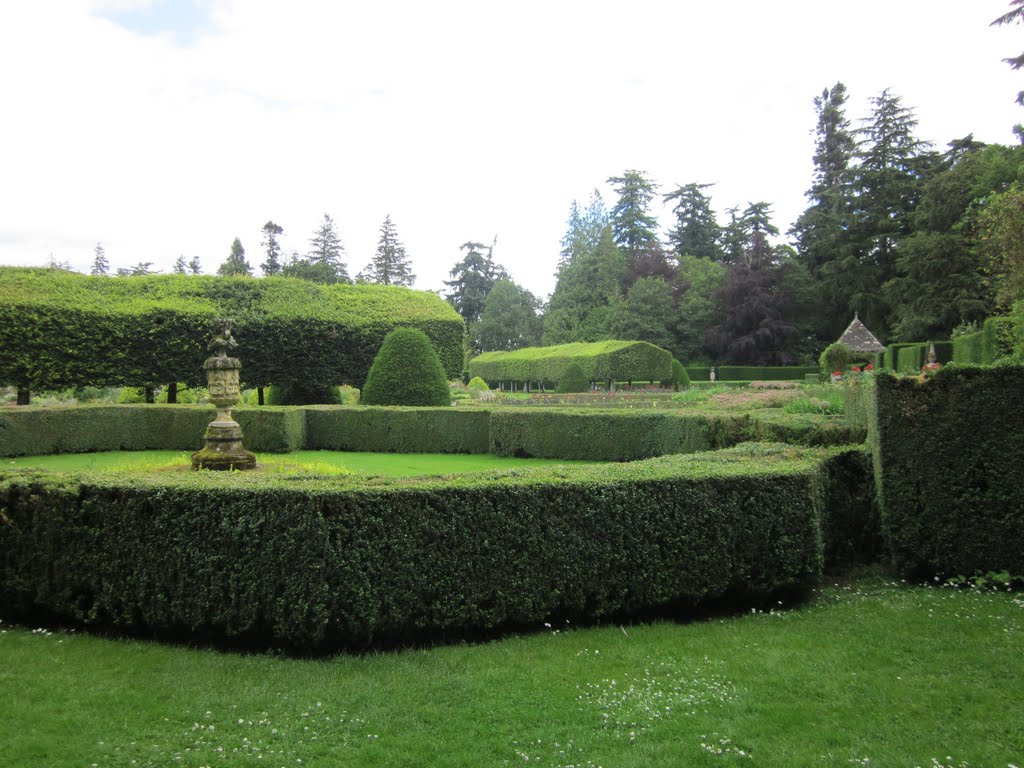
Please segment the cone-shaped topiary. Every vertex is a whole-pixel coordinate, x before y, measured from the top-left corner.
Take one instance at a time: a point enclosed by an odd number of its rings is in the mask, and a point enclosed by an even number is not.
[[[589,391],[590,386],[589,382],[582,368],[579,364],[574,362],[569,364],[565,369],[559,382],[556,389],[556,393],[574,393]]]
[[[445,373],[437,353],[425,333],[414,328],[398,328],[387,335],[371,366],[361,397],[361,404],[372,405],[441,406],[451,405],[451,397]]]
[[[677,392],[689,388],[690,384],[690,380],[687,371],[677,359],[673,358],[671,365],[672,374],[670,378],[661,382],[662,387],[666,388],[671,387]]]

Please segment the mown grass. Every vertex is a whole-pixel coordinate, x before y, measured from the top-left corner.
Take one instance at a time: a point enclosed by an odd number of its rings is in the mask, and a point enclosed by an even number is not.
[[[298,468],[329,475],[359,473],[399,477],[408,476],[478,472],[562,464],[593,464],[589,462],[547,459],[503,457],[489,454],[411,454],[317,451],[297,451],[286,454],[259,454],[257,460],[267,471],[284,472]],[[60,454],[0,459],[8,467],[30,467],[62,472],[85,471],[156,471],[180,469],[185,472],[191,468],[190,453],[177,451],[113,451],[81,454]]]
[[[486,643],[314,660],[230,653],[9,627],[0,627],[0,738],[4,766],[509,766],[874,766],[1002,768],[1024,764],[1024,598],[1011,594],[910,586],[870,575],[845,584],[827,585],[802,607],[682,624],[668,623],[580,630],[562,626]]]

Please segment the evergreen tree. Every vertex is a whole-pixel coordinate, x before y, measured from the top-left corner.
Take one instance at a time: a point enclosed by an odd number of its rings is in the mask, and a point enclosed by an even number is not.
[[[675,316],[672,286],[661,277],[650,276],[640,278],[630,287],[626,297],[615,306],[610,325],[612,337],[617,339],[645,341],[668,350],[674,346],[674,336],[671,330]]]
[[[726,277],[726,266],[719,262],[686,254],[680,258],[679,279],[686,287],[679,298],[676,312],[674,344],[671,348],[677,358],[689,364],[710,361],[711,353],[706,343],[707,331],[722,322],[724,310],[719,297]]]
[[[581,211],[577,201],[573,201],[569,213],[567,230],[562,240],[562,249],[559,256],[558,269],[559,273],[580,256],[593,251],[599,243],[603,229],[609,224],[609,216],[603,200],[598,190],[594,189],[586,211]]]
[[[194,256],[190,261],[188,266],[190,274],[197,275],[202,273],[201,263],[198,256]]]
[[[342,260],[344,249],[332,218],[326,212],[320,225],[315,231],[310,241],[311,248],[306,258],[311,268],[299,269],[297,276],[307,279],[320,278],[315,281],[331,283],[340,282],[350,283],[346,265]]]
[[[90,272],[91,275],[109,275],[109,263],[105,255],[105,251],[101,243],[97,243],[94,252],[94,260]]]
[[[444,283],[449,289],[446,298],[466,322],[471,350],[477,353],[481,350],[478,332],[478,326],[484,311],[486,300],[496,281],[509,278],[505,269],[493,261],[493,246],[488,249],[482,243],[468,241],[460,246],[460,250],[465,251],[465,255],[450,271],[451,280]]]
[[[188,265],[183,255],[179,255],[174,264],[172,270],[176,274],[187,274],[188,270]]]
[[[1024,23],[1024,0],[1010,0],[1011,10],[1000,16],[992,22],[990,26],[997,26],[1016,23]],[[1024,53],[1018,56],[1004,59],[1004,61],[1010,65],[1013,70],[1018,70],[1024,67]],[[1018,123],[1012,130],[1024,144],[1024,125]],[[1016,102],[1024,106],[1024,89],[1017,94]]]
[[[508,279],[499,279],[494,284],[486,299],[478,328],[481,351],[507,351],[520,348],[541,345],[542,321],[539,312],[542,303],[530,292]]]
[[[382,224],[376,252],[373,259],[358,277],[358,281],[386,285],[411,286],[415,280],[415,275],[411,271],[410,263],[404,247],[397,235],[397,231],[388,214]]]
[[[722,230],[711,207],[711,199],[702,191],[714,185],[710,184],[689,183],[664,196],[666,202],[675,201],[673,212],[676,218],[675,226],[669,233],[668,238],[677,259],[687,255],[716,260],[723,258],[720,242]]]
[[[222,263],[218,269],[218,274],[223,276],[234,275],[251,275],[251,268],[245,258],[245,252],[239,238],[236,237],[232,244],[230,254],[226,261]]]
[[[657,220],[650,212],[650,206],[657,192],[657,185],[645,177],[641,171],[627,170],[622,177],[610,177],[607,182],[612,184],[619,198],[611,211],[611,221],[615,243],[619,246],[627,261],[628,269],[626,278],[627,286],[644,276],[662,276],[671,280],[674,276],[671,268],[666,259],[657,234]]]
[[[263,236],[261,243],[265,250],[266,259],[260,266],[264,275],[269,276],[280,274],[282,270],[282,265],[280,260],[281,250],[278,237],[283,234],[283,228],[269,219],[262,228]]]

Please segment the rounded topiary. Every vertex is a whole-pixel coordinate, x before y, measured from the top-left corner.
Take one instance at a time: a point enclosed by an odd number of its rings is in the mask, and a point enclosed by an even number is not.
[[[829,376],[834,372],[840,372],[845,371],[852,359],[852,352],[846,345],[840,342],[836,342],[826,347],[821,354],[819,360],[823,380],[827,381]]]
[[[590,387],[589,381],[581,366],[577,363],[570,363],[563,372],[556,389],[556,393],[576,393],[588,391]]]
[[[436,351],[425,333],[417,329],[407,328],[398,328],[389,333],[385,338],[372,364],[360,399],[362,404],[371,405],[442,406],[451,404],[451,397],[445,372]]]

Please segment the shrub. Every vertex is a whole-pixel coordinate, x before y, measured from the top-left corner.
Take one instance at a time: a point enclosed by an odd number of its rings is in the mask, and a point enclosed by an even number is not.
[[[557,393],[578,393],[587,391],[590,387],[589,381],[581,366],[577,363],[572,362],[565,369],[558,383],[556,390]]]
[[[479,377],[475,377],[470,380],[467,386],[470,397],[474,399],[480,399],[482,394],[490,392],[490,389],[485,381]]]
[[[362,402],[367,405],[444,406],[451,403],[448,381],[440,361],[428,337],[421,330],[410,328],[398,328],[387,335],[371,367],[361,395]]]
[[[662,381],[661,385],[666,388],[671,387],[677,392],[687,389],[690,384],[690,379],[686,370],[679,361],[674,358],[672,360],[672,374],[670,378]]]
[[[293,405],[331,404],[341,404],[341,398],[340,387],[333,385],[322,386],[311,383],[304,384],[272,385],[265,389],[265,404],[270,406]]]
[[[835,342],[826,347],[819,357],[820,373],[826,382],[828,381],[832,373],[845,371],[850,364],[853,358],[852,351],[844,344],[840,342]]]

